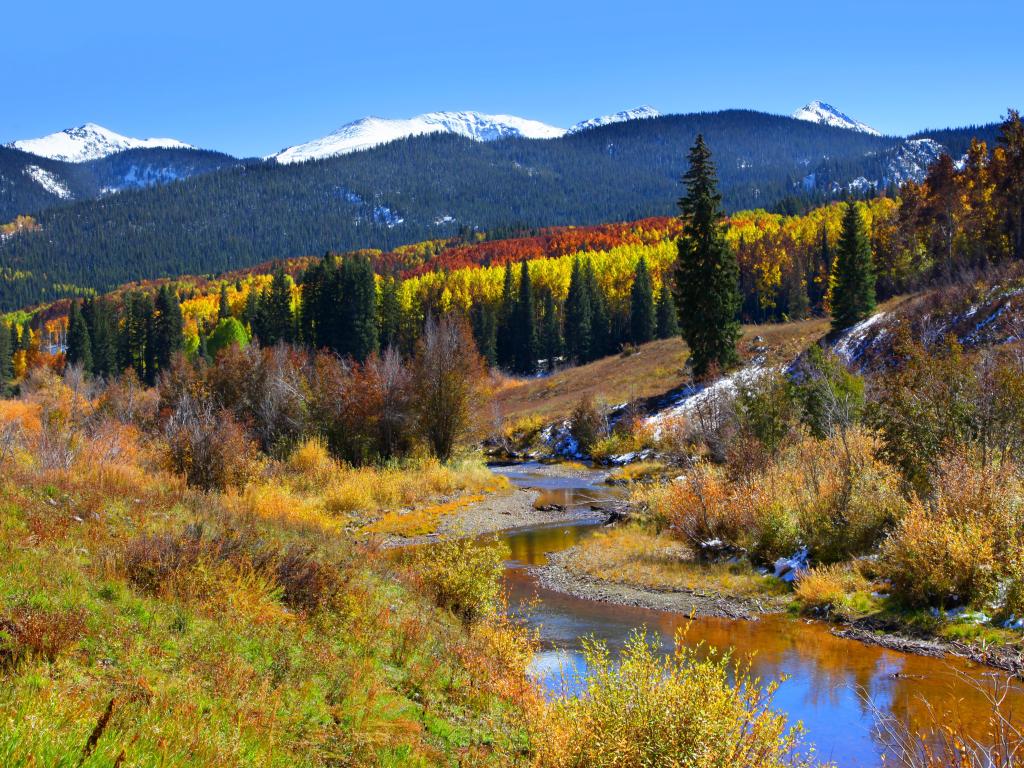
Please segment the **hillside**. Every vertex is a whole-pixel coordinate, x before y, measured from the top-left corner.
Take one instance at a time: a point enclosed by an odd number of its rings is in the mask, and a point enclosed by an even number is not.
[[[897,163],[903,139],[875,136],[757,112],[735,110],[716,113],[668,116],[614,123],[552,139],[537,140],[512,138],[480,143],[454,134],[420,136],[330,159],[287,165],[255,161],[171,183],[51,208],[37,216],[43,230],[38,236],[11,238],[0,245],[0,265],[20,276],[16,285],[0,285],[0,309],[92,289],[105,289],[129,280],[231,270],[278,258],[369,247],[387,250],[401,244],[473,231],[603,222],[673,214],[686,151],[699,131],[705,135],[715,153],[725,205],[729,210],[773,206],[795,198],[804,202],[828,199],[851,184],[884,186],[902,176]],[[8,214],[30,212],[44,197],[39,184],[27,187],[22,169],[27,158],[3,149],[14,171],[0,171],[8,188]],[[98,168],[86,179],[78,167],[67,170],[77,180],[72,192],[100,186]],[[967,131],[990,137],[992,128]],[[119,162],[116,154],[97,163]]]

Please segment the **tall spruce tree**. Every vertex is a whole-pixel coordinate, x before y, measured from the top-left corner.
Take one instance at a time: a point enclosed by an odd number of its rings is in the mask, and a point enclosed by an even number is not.
[[[503,288],[497,321],[497,360],[499,367],[506,369],[512,369],[515,362],[515,342],[514,323],[516,311],[516,300],[511,262],[507,262],[505,266]]]
[[[152,359],[157,372],[169,369],[176,354],[182,350],[184,345],[183,331],[184,325],[180,303],[176,292],[169,287],[163,285],[158,292],[154,306],[152,345],[153,343]]]
[[[68,364],[82,367],[87,372],[91,372],[93,367],[92,349],[88,326],[82,315],[81,306],[78,301],[72,301],[69,315],[67,336],[66,359]]]
[[[666,339],[679,335],[678,314],[668,277],[662,280],[658,295],[656,311],[657,325],[657,338]]]
[[[341,268],[341,304],[334,309],[342,319],[341,345],[338,350],[342,355],[349,355],[359,362],[365,361],[378,347],[378,336],[375,275],[369,258],[361,257],[344,259]]]
[[[544,294],[543,313],[543,322],[540,341],[541,353],[547,362],[547,369],[552,371],[558,358],[561,357],[563,344],[561,327],[556,300],[551,290],[546,290]]]
[[[636,268],[631,293],[630,320],[630,340],[635,344],[642,344],[652,340],[657,330],[657,322],[653,292],[653,285],[645,257],[641,256]]]
[[[260,321],[260,341],[267,346],[272,346],[280,342],[294,342],[295,323],[292,308],[291,281],[280,264],[274,270],[270,287],[262,301],[262,317]]]
[[[474,339],[477,345],[478,351],[489,367],[497,366],[497,310],[491,302],[481,301],[473,304],[470,312]]]
[[[689,155],[689,169],[683,178],[687,193],[678,201],[684,228],[678,242],[678,255],[675,272],[675,290],[682,336],[689,346],[692,369],[697,378],[705,377],[713,363],[725,369],[737,362],[736,343],[741,332],[737,316],[741,301],[739,289],[739,269],[735,255],[725,240],[721,196],[717,189],[717,178],[710,150],[699,133]]]
[[[98,377],[109,378],[117,372],[116,349],[116,327],[114,315],[109,301],[101,296],[87,301],[83,305],[82,313],[89,329],[92,351],[92,372]]]
[[[521,263],[519,287],[514,319],[514,370],[519,373],[529,375],[536,371],[537,349],[537,337],[534,295],[527,260]]]
[[[3,321],[0,321],[0,396],[6,393],[13,377],[13,352],[11,342],[11,332]]]
[[[148,331],[153,310],[153,304],[149,295],[140,291],[133,291],[125,296],[122,304],[120,330],[117,347],[118,367],[122,370],[132,368],[140,380],[147,380],[146,368]]]
[[[222,320],[226,319],[232,315],[230,305],[228,300],[227,283],[221,283],[219,298],[218,320]]]
[[[564,314],[565,318],[564,331],[566,353],[570,360],[577,363],[585,361],[589,353],[591,342],[591,318],[592,312],[588,286],[584,277],[581,261],[577,255],[573,262]]]
[[[874,310],[876,301],[875,290],[876,280],[873,267],[871,248],[863,219],[856,203],[848,200],[844,214],[841,234],[837,250],[832,285],[831,310],[833,330],[842,330],[864,319]]]
[[[586,356],[586,361],[596,360],[611,352],[611,344],[610,340],[611,322],[607,300],[597,280],[592,261],[588,258],[583,262],[582,277],[589,300],[590,313],[589,317],[590,341]]]
[[[402,323],[402,310],[399,296],[400,282],[398,278],[392,277],[387,277],[382,282],[379,311],[380,345],[383,350],[389,347],[399,348]]]

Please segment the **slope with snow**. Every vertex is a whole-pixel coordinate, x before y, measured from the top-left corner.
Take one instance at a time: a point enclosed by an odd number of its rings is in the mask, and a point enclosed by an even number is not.
[[[644,105],[633,109],[621,111],[611,115],[602,116],[579,122],[568,129],[567,133],[574,133],[610,124],[640,119],[659,117],[661,113],[656,109],[648,105]]]
[[[73,194],[65,183],[53,173],[36,165],[28,165],[23,169],[23,173],[34,181],[47,192],[54,195],[59,198],[65,200],[73,198]]]
[[[70,162],[83,162],[99,159],[124,150],[140,148],[171,148],[192,149],[192,146],[177,140],[168,138],[157,138],[139,139],[125,136],[93,123],[87,123],[76,128],[70,128],[42,137],[11,142],[8,146],[46,158]]]
[[[794,112],[791,116],[796,119],[834,127],[843,128],[877,136],[882,135],[879,131],[850,117],[833,106],[819,100],[815,100]]]
[[[471,111],[426,113],[409,119],[387,119],[376,117],[367,117],[345,125],[327,136],[285,149],[271,157],[279,163],[285,164],[330,157],[367,149],[402,138],[435,133],[457,134],[478,141],[490,141],[508,137],[547,139],[564,135],[565,130],[541,122],[508,115],[489,115]]]

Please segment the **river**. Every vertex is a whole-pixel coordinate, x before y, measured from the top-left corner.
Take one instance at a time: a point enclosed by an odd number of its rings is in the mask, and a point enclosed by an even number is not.
[[[685,642],[733,650],[741,658],[751,657],[752,673],[764,681],[785,679],[775,697],[774,706],[788,713],[791,722],[802,721],[819,759],[833,761],[840,766],[877,766],[886,752],[885,737],[864,697],[868,696],[877,710],[916,731],[928,728],[935,715],[940,723],[964,722],[973,736],[983,741],[987,738],[985,720],[989,707],[985,698],[968,680],[990,681],[1001,673],[954,658],[940,659],[910,655],[835,637],[826,624],[774,614],[755,621],[705,618],[692,620]],[[560,669],[581,667],[581,637],[592,636],[603,640],[614,650],[620,649],[632,631],[641,626],[658,635],[667,650],[677,630],[689,621],[687,616],[578,598],[542,587],[530,568],[545,563],[545,554],[566,549],[600,528],[599,520],[516,529],[503,534],[512,552],[504,576],[512,609],[541,634],[541,649],[534,661],[533,671],[551,693],[561,683]],[[622,498],[622,490],[602,484],[599,472],[557,476],[533,463],[493,468],[517,486],[541,490],[540,503],[557,503],[578,508]],[[1024,722],[1024,689],[1018,686],[1012,695],[1014,713]]]

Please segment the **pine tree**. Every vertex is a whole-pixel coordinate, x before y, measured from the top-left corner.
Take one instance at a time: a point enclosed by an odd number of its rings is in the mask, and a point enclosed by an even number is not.
[[[93,367],[92,350],[88,327],[82,315],[81,306],[78,301],[73,301],[69,313],[67,338],[66,359],[68,364],[81,366],[84,371],[91,372]]]
[[[471,317],[473,334],[479,353],[489,367],[497,366],[497,313],[494,305],[489,302],[480,301],[473,304],[471,311]]]
[[[371,262],[368,258],[357,257],[344,260],[341,266],[341,304],[335,310],[342,319],[341,346],[337,349],[341,355],[349,355],[359,362],[365,361],[378,347],[378,337],[375,278]]]
[[[541,354],[547,360],[547,369],[552,370],[557,360],[562,354],[563,343],[560,320],[558,314],[555,298],[552,291],[548,290],[544,293],[543,316],[543,325],[541,333]]]
[[[590,312],[589,316],[590,342],[585,359],[589,361],[598,359],[611,352],[610,335],[610,318],[607,299],[597,281],[591,260],[589,258],[584,261],[582,271],[582,278],[589,301]]]
[[[110,303],[107,299],[100,297],[86,301],[83,305],[82,313],[89,330],[92,350],[92,371],[97,377],[109,378],[117,372],[116,349],[116,330],[113,313]]]
[[[641,256],[636,268],[631,294],[630,319],[630,331],[631,341],[635,344],[643,344],[653,339],[657,329],[657,322],[653,292],[653,285],[645,257]]]
[[[153,304],[148,294],[136,291],[126,295],[122,303],[122,314],[117,347],[118,365],[121,370],[132,368],[140,380],[147,380],[146,367],[148,329],[151,323]]]
[[[566,354],[574,362],[583,362],[589,354],[591,339],[591,329],[590,325],[592,312],[588,287],[584,278],[582,266],[578,255],[573,262],[565,308],[565,330],[564,330]]]
[[[676,305],[667,277],[662,282],[658,295],[656,311],[657,323],[657,338],[666,339],[679,335],[678,316]]]
[[[218,316],[218,320],[222,320],[231,316],[231,309],[228,299],[227,284],[222,282],[220,289],[219,303]]]
[[[13,362],[12,335],[10,329],[8,329],[4,322],[0,321],[0,396],[5,394],[13,377]]]
[[[527,262],[524,260],[521,265],[518,297],[515,308],[514,323],[514,368],[516,372],[529,375],[535,372],[537,356],[537,336],[533,289]]]
[[[875,277],[873,269],[871,249],[864,222],[856,203],[849,201],[844,214],[832,281],[831,309],[833,330],[842,330],[869,316],[875,307]]]
[[[724,368],[737,362],[736,344],[740,331],[737,315],[741,302],[739,290],[739,269],[735,255],[725,240],[721,196],[717,189],[717,178],[710,151],[699,134],[689,156],[690,168],[683,178],[687,193],[678,201],[684,228],[678,243],[678,256],[675,273],[675,290],[682,336],[689,346],[693,373],[699,378],[706,375],[711,365],[716,364]]]
[[[261,326],[260,342],[267,346],[272,346],[280,342],[293,342],[295,328],[292,310],[291,281],[280,264],[274,270],[270,287],[264,296],[262,311],[263,316],[257,324]]]
[[[514,318],[516,310],[516,299],[514,290],[512,266],[508,261],[505,266],[502,297],[497,320],[497,361],[500,368],[511,369],[515,362],[515,345]]]
[[[148,374],[151,380],[158,372],[169,369],[176,354],[182,350],[184,344],[182,311],[177,293],[165,285],[158,291],[154,307],[152,345],[153,343],[152,358],[156,370]]]
[[[402,323],[402,310],[399,296],[400,288],[400,281],[394,277],[388,277],[382,281],[381,295],[379,311],[380,345],[383,350],[392,347],[397,349],[400,345],[400,339]]]

